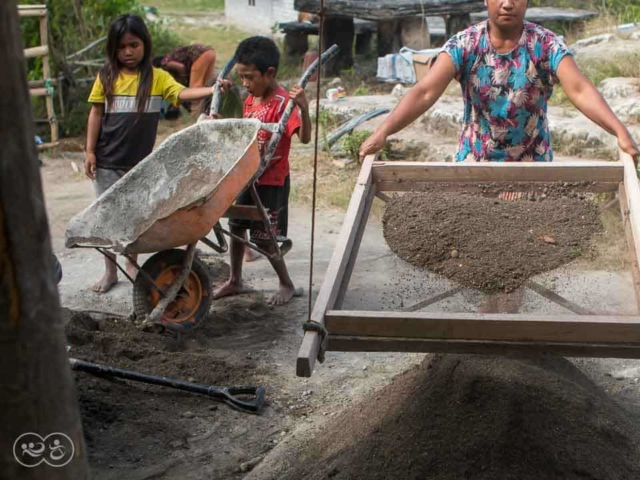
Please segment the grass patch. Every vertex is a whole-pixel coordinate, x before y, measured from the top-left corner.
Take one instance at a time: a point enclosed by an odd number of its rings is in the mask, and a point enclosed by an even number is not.
[[[142,6],[157,7],[160,13],[178,12],[182,13],[187,12],[196,12],[219,11],[224,10],[224,0],[182,0],[178,1],[174,0],[151,0],[142,2]]]
[[[623,55],[618,55],[607,60],[599,58],[583,58],[577,57],[577,62],[581,70],[596,87],[605,79],[618,77],[635,78],[640,79],[640,53],[631,53]],[[549,102],[550,105],[563,106],[570,106],[571,102],[560,85],[555,87],[553,95]]]
[[[217,56],[216,66],[221,69],[234,54],[238,44],[251,34],[230,26],[193,27],[177,24],[171,28],[183,39],[185,44],[194,43],[200,43],[211,46],[215,49]]]

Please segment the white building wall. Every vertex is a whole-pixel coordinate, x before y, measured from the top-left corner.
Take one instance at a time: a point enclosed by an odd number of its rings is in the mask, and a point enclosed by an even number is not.
[[[228,20],[250,33],[259,33],[266,34],[270,33],[273,26],[278,22],[294,21],[297,20],[297,13],[293,8],[294,0],[225,0],[225,14]],[[255,5],[250,5],[250,3],[255,3]]]

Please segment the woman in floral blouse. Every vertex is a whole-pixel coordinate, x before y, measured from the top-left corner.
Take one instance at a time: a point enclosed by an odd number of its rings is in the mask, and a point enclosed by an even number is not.
[[[524,20],[528,4],[528,0],[486,0],[489,19],[460,32],[449,40],[437,58],[430,72],[403,98],[394,111],[370,138],[364,142],[360,152],[362,158],[383,148],[389,135],[396,133],[414,121],[435,103],[454,78],[461,84],[465,109],[462,129],[456,157],[458,161],[553,161],[547,111],[547,105],[556,84],[560,84],[576,108],[598,125],[616,137],[620,148],[632,156],[637,164],[638,148],[627,129],[620,121],[595,87],[580,71],[571,53],[562,40],[548,30]]]

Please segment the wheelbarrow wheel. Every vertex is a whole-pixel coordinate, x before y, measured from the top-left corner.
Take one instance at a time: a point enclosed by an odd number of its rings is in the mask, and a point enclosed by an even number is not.
[[[167,329],[177,331],[192,328],[203,320],[208,313],[212,298],[211,294],[212,284],[207,265],[198,258],[194,257],[190,274],[173,302],[170,303],[159,320]],[[143,265],[133,285],[133,302],[135,314],[139,318],[144,318],[151,313],[162,297],[157,288],[150,284],[151,279],[163,291],[167,291],[180,274],[186,255],[186,251],[178,249],[173,249],[160,252],[149,258]]]

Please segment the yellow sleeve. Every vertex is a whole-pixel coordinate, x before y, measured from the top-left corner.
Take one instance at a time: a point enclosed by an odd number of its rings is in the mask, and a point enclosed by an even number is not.
[[[162,94],[163,99],[168,101],[175,106],[179,105],[180,101],[178,97],[181,92],[186,88],[178,82],[166,71],[159,69],[153,69],[159,76],[159,84]]]
[[[89,96],[88,102],[93,103],[105,103],[105,97],[104,88],[100,80],[100,77],[98,76],[95,81]]]

